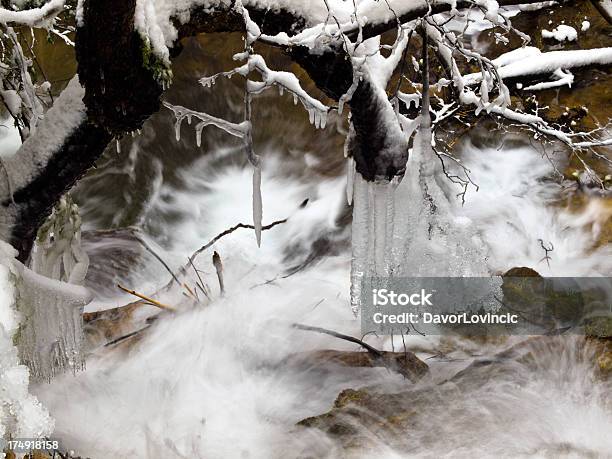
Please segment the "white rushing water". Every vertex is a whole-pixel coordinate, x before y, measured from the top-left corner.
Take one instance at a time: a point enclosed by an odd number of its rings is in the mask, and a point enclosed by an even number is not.
[[[163,316],[130,351],[108,348],[89,358],[85,372],[58,377],[49,385],[39,385],[34,391],[56,420],[55,436],[80,455],[96,458],[158,458],[163,457],[218,458],[255,458],[338,457],[336,444],[317,430],[303,431],[293,427],[298,420],[327,411],[340,390],[379,384],[398,390],[412,387],[400,377],[383,369],[299,368],[284,360],[293,353],[317,349],[356,349],[354,345],[328,337],[289,328],[295,322],[317,325],[359,337],[359,322],[350,311],[348,234],[335,223],[345,201],[344,178],[328,179],[317,182],[284,175],[282,166],[271,151],[266,157],[262,183],[264,224],[290,216],[289,221],[262,233],[262,247],[258,250],[252,230],[238,230],[215,245],[223,260],[226,294],[220,297],[210,251],[198,257],[198,265],[213,291],[214,301],[210,305]],[[551,457],[612,456],[612,413],[608,396],[611,385],[596,380],[590,355],[577,351],[570,338],[559,347],[541,351],[534,367],[510,361],[504,371],[442,390],[448,397],[418,404],[423,420],[402,434],[412,443],[412,454],[433,457],[529,456]],[[481,261],[491,271],[503,271],[515,266],[530,266],[545,275],[606,275],[611,267],[610,247],[592,250],[602,212],[596,209],[598,198],[574,216],[551,204],[563,191],[548,179],[553,167],[533,149],[479,150],[468,145],[463,157],[481,191],[468,193],[466,207],[456,209],[458,221],[477,230],[489,256]],[[251,222],[251,168],[236,165],[214,166],[210,157],[182,170],[182,188],[163,185],[148,210],[153,216],[176,210],[184,216],[156,239],[168,249],[164,255],[176,267],[192,251],[236,222]],[[496,349],[463,342],[453,352],[460,363],[429,360],[433,376],[418,384],[437,395],[434,385],[470,363],[473,354],[487,355]],[[303,253],[323,234],[333,234],[327,256],[288,277],[283,276],[304,259]],[[435,353],[439,338],[410,338],[408,347],[419,345],[424,357]],[[538,239],[554,244],[549,267]],[[372,344],[391,350],[391,340],[371,338]],[[157,272],[157,285],[163,285],[169,277],[162,267]],[[378,457],[398,457],[382,445]],[[181,294],[166,298],[178,305]],[[311,201],[302,209],[300,205],[307,197]]]

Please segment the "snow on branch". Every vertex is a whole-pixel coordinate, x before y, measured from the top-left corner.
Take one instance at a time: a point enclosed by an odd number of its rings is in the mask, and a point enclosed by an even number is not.
[[[295,105],[300,101],[309,114],[310,121],[317,128],[324,128],[327,120],[327,115],[330,108],[315,98],[311,96],[302,88],[298,78],[293,73],[284,71],[274,71],[268,67],[263,57],[257,54],[251,54],[247,56],[244,52],[233,57],[236,59],[241,59],[247,57],[247,63],[230,71],[219,73],[209,77],[203,77],[199,81],[204,87],[211,87],[216,81],[217,77],[224,76],[230,78],[237,73],[247,79],[247,89],[250,94],[260,94],[265,90],[273,86],[277,86],[281,95],[285,90],[292,93]],[[247,78],[251,71],[257,71],[262,78],[262,81],[254,81]]]
[[[47,27],[56,16],[63,11],[65,0],[52,0],[41,7],[18,11],[13,11],[2,8],[0,8],[0,24],[22,25],[32,27]]]
[[[554,51],[542,53],[539,49],[532,47],[526,47],[511,51],[492,61],[497,67],[498,74],[502,78],[515,78],[533,75],[552,73],[559,69],[568,69],[593,65],[607,65],[612,63],[612,47],[578,50]],[[465,85],[473,85],[482,81],[482,73],[475,73],[464,76]]]
[[[574,80],[574,75],[570,72],[566,70],[558,69],[553,72],[552,76],[558,79],[552,81],[539,83],[525,87],[524,90],[528,91],[532,91],[541,90],[564,86],[565,84],[570,88]]]
[[[536,138],[543,136],[562,142],[574,151],[607,145],[611,142],[605,129],[600,130],[597,137],[591,133],[573,132],[572,129],[553,126],[538,114],[525,113],[510,108],[509,91],[503,79],[549,73],[554,77],[553,81],[531,85],[525,90],[539,90],[573,83],[574,77],[570,72],[564,69],[589,65],[600,64],[604,65],[612,62],[612,48],[571,51],[557,51],[545,53],[534,47],[523,47],[502,55],[496,59],[490,60],[473,51],[465,49],[453,33],[448,31],[433,18],[425,20],[427,35],[436,46],[439,59],[446,68],[457,91],[459,102],[464,105],[476,106],[475,115],[483,111],[502,117],[514,124],[534,131]],[[462,76],[454,56],[454,52],[461,54],[469,61],[475,60],[481,68],[480,72]],[[442,78],[437,83],[438,87],[446,86],[452,82]],[[490,101],[490,95],[496,96],[494,100]]]

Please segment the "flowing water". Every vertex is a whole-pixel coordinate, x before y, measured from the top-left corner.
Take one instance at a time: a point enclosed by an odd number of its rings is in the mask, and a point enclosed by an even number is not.
[[[58,377],[33,389],[55,418],[55,435],[77,454],[94,458],[159,458],[163,457],[246,458],[337,457],[342,454],[335,439],[313,429],[297,429],[299,420],[328,411],[341,389],[375,387],[389,391],[423,390],[414,400],[416,418],[411,427],[398,433],[410,447],[408,455],[436,457],[528,456],[551,457],[612,457],[610,383],[598,377],[591,351],[574,338],[560,338],[554,346],[541,346],[531,362],[512,361],[477,370],[458,381],[439,385],[478,358],[491,356],[519,339],[493,344],[459,340],[451,343],[439,337],[409,337],[405,344],[428,362],[432,373],[416,386],[383,369],[292,365],[291,354],[319,349],[357,350],[354,345],[323,335],[292,329],[289,324],[300,322],[359,336],[359,321],[351,312],[349,296],[350,246],[350,213],[345,194],[345,165],[342,156],[344,120],[331,120],[326,129],[315,131],[288,96],[267,95],[255,101],[255,147],[264,158],[263,187],[264,224],[287,218],[287,222],[263,232],[262,247],[257,249],[253,230],[239,229],[214,244],[224,266],[225,295],[219,291],[211,249],[198,256],[196,264],[211,291],[211,304],[194,306],[176,289],[159,297],[180,310],[177,314],[162,314],[134,345],[94,348],[84,372]],[[171,114],[164,110],[148,121],[140,136],[122,140],[121,153],[109,148],[98,168],[85,178],[74,193],[87,231],[83,240],[92,260],[87,284],[97,296],[88,311],[120,306],[134,299],[115,288],[116,282],[150,295],[170,280],[168,271],[132,239],[136,231],[175,271],[199,247],[234,224],[251,222],[251,170],[236,140],[208,128],[199,149],[191,126],[184,125],[180,142],[175,141]],[[486,244],[487,258],[481,262],[493,273],[517,266],[530,266],[544,275],[569,276],[609,275],[612,265],[610,246],[597,243],[611,207],[604,197],[589,195],[580,210],[567,210],[574,185],[553,180],[554,166],[526,142],[516,140],[502,150],[483,142],[465,142],[458,150],[481,189],[468,192],[465,206],[456,205],[457,221],[470,221]],[[242,118],[241,81],[219,82],[213,90],[195,87],[197,78],[229,67],[227,48],[240,47],[239,39],[223,43],[224,36],[190,41],[174,66],[177,79],[165,98],[170,102],[238,121]],[[363,452],[363,457],[405,457],[379,441],[377,454]],[[373,337],[367,340],[382,349],[397,349],[397,341]],[[547,264],[539,239],[555,245]],[[158,313],[154,307],[143,307],[142,317]],[[211,60],[210,49],[223,49]],[[556,166],[563,168],[564,157],[558,157]]]

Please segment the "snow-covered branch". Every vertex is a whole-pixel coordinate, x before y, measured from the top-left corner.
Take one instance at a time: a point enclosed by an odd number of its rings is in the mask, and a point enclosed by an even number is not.
[[[12,11],[4,8],[0,8],[0,24],[8,24],[17,26],[42,27],[48,27],[53,19],[64,10],[65,0],[51,0],[41,7],[18,11]]]
[[[542,74],[552,74],[559,69],[569,69],[594,65],[607,65],[612,64],[612,47],[581,50],[575,50],[542,52],[536,47],[525,47],[516,49],[505,54],[492,61],[496,65],[499,76],[503,79],[523,77]],[[464,76],[465,85],[475,85],[482,81],[482,73],[475,73]]]
[[[281,95],[286,91],[292,94],[294,99],[294,104],[300,101],[309,114],[310,122],[314,124],[316,128],[324,128],[326,123],[327,115],[330,108],[318,100],[311,96],[302,88],[298,78],[293,73],[284,71],[275,71],[269,68],[261,55],[255,54],[246,55],[242,53],[233,57],[237,59],[247,58],[247,62],[243,65],[232,70],[213,75],[214,76],[204,77],[199,80],[200,84],[206,87],[211,87],[220,76],[231,78],[232,75],[239,74],[247,79],[248,90],[250,94],[260,94],[265,90],[273,86],[277,86]],[[247,78],[251,71],[258,72],[263,81],[255,81]]]

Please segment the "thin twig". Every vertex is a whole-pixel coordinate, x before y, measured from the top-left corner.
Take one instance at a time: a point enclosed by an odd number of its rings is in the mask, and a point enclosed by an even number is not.
[[[171,275],[175,282],[180,286],[182,285],[178,278],[168,265],[144,240],[137,234],[136,240],[150,253],[160,262]]]
[[[213,245],[220,239],[225,236],[241,228],[248,229],[254,229],[254,225],[248,224],[240,223],[224,231],[216,236],[190,256],[189,261],[193,262],[198,255],[209,248]],[[288,218],[284,218],[286,219],[279,220],[267,225],[261,227],[262,230],[268,230],[280,224],[288,222]]]
[[[325,334],[341,339],[358,344],[368,351],[370,353],[379,358],[383,357],[383,353],[379,350],[373,347],[361,340],[357,338],[337,332],[323,328],[294,323],[292,326],[297,329]]]
[[[124,335],[110,341],[105,344],[104,347],[107,347],[116,344],[134,336],[144,331],[150,327],[152,325],[147,325],[147,326]]]
[[[239,223],[217,235],[207,243],[194,252],[188,259],[188,262],[179,269],[178,276],[182,276],[186,275],[190,264],[195,270],[194,261],[197,256],[211,247],[222,238],[241,228],[248,229],[254,229],[254,226],[250,224]],[[262,231],[271,229],[280,224],[288,222],[289,216],[287,218],[273,222],[261,227]],[[165,289],[169,289],[172,282],[171,280],[165,287]]]

